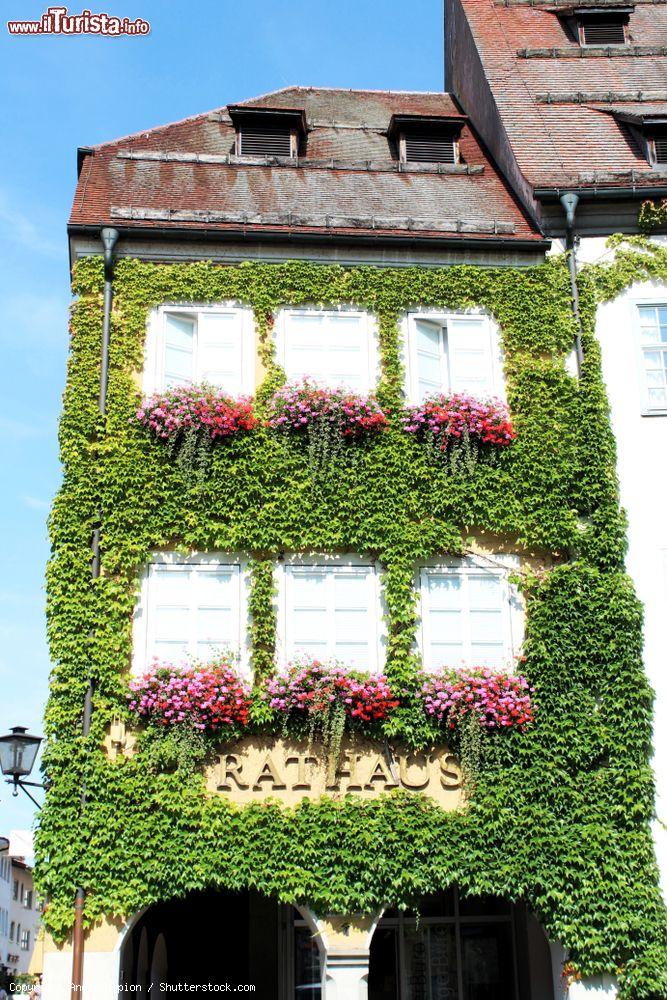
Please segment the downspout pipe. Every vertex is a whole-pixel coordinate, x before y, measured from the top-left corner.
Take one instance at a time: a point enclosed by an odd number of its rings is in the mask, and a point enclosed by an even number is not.
[[[106,227],[100,231],[104,254],[104,280],[103,325],[101,351],[100,376],[98,399],[98,409],[101,417],[105,418],[108,386],[111,313],[113,297],[114,250],[119,237],[118,229]],[[92,580],[98,579],[101,572],[100,543],[101,523],[101,512],[98,508],[98,516],[94,525],[91,545],[92,551]],[[90,730],[92,710],[93,682],[90,678],[85,696],[83,720],[83,737],[87,736]],[[85,804],[85,787],[83,793],[83,804]]]
[[[582,333],[582,327],[577,276],[575,225],[576,212],[579,202],[579,195],[573,191],[568,191],[561,195],[559,199],[565,213],[566,231],[566,248],[568,255],[568,264],[570,277],[572,305],[577,327],[575,342],[575,348],[578,374],[581,375],[583,364]]]
[[[104,285],[103,318],[98,409],[102,420],[106,415],[108,381],[111,316],[113,293],[114,250],[119,237],[118,229],[107,227],[103,227],[100,234],[103,246],[104,258]],[[72,939],[72,959],[71,1000],[81,1000],[83,989],[84,934],[83,922],[86,893],[84,887],[78,887],[75,894],[75,912]],[[100,541],[101,537],[101,506],[98,506],[97,516],[93,529],[91,544],[92,557],[91,562],[91,577],[93,581],[97,580],[101,573]],[[90,731],[94,690],[93,677],[89,676],[84,702],[82,729],[83,738],[87,737]],[[86,808],[86,782],[84,774],[81,791],[81,811]]]

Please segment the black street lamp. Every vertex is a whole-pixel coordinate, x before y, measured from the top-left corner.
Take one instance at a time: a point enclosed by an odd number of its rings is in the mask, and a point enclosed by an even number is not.
[[[12,728],[8,734],[0,736],[0,769],[7,778],[7,783],[13,784],[13,795],[17,797],[19,786],[38,808],[42,807],[25,786],[44,788],[43,784],[24,780],[31,773],[42,738],[28,733],[26,727],[17,726]]]

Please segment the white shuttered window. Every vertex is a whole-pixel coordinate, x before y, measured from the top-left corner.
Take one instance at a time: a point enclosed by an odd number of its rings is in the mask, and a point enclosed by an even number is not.
[[[487,316],[459,315],[411,314],[407,320],[407,351],[408,395],[413,402],[421,402],[428,396],[442,392],[467,392],[477,398],[503,395],[502,368],[497,332]]]
[[[224,649],[245,655],[246,606],[244,578],[240,562],[223,558],[193,557],[183,561],[166,556],[147,567],[143,582],[141,597],[135,613],[135,644],[134,669],[138,674],[149,668],[154,658],[177,665],[185,664],[193,659],[208,661]]]
[[[254,330],[251,310],[232,307],[204,307],[200,308],[162,307],[151,316],[147,336],[143,391],[152,392],[183,384],[206,382],[231,395],[249,393],[253,390],[254,362]]]
[[[512,608],[512,595],[506,572],[471,566],[436,566],[422,568],[419,575],[421,606],[420,646],[426,669],[437,669],[443,666],[476,666],[501,667],[508,665],[515,651],[517,629]]]
[[[640,332],[640,343],[642,363],[644,407],[645,412],[667,412],[667,304],[638,305],[638,312]]]
[[[286,661],[301,655],[308,655],[318,659],[334,658],[353,668],[374,671],[380,666],[379,645],[381,614],[377,573],[374,565],[332,565],[313,563],[285,566],[283,570],[281,592],[281,644]]]
[[[376,334],[374,321],[368,314],[350,310],[326,310],[304,309],[300,310],[283,310],[278,317],[277,330],[277,354],[290,382],[308,376],[323,385],[333,388],[341,386],[363,393],[371,391],[376,385],[378,373]]]

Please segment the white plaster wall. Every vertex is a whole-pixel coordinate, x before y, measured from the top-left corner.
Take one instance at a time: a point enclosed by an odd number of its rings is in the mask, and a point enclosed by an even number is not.
[[[119,950],[109,952],[94,952],[86,951],[84,955],[84,971],[82,996],[88,1000],[118,1000],[119,966]],[[72,955],[70,951],[45,953],[44,961],[42,1000],[70,1000],[71,996]]]
[[[629,541],[627,566],[645,610],[644,654],[646,671],[656,694],[654,733],[654,764],[657,786],[657,810],[659,821],[653,825],[663,891],[667,897],[667,832],[661,824],[667,822],[667,674],[665,659],[667,647],[667,416],[642,416],[641,366],[636,319],[637,301],[667,302],[667,285],[652,281],[635,284],[616,299],[599,309],[596,329],[602,352],[603,371],[611,408],[611,417],[617,445],[621,502],[628,515]],[[600,239],[582,240],[578,254],[579,262],[608,259],[611,255]]]

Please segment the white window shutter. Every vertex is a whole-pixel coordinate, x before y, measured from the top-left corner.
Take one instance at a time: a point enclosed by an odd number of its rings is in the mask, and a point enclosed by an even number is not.
[[[239,652],[239,583],[240,571],[238,566],[200,567],[195,575],[195,600],[192,645],[192,653],[197,659],[205,661],[226,649],[231,649],[235,652]]]
[[[287,567],[287,627],[288,653],[290,657],[305,654],[320,658],[326,658],[329,654],[330,645],[329,636],[330,626],[329,603],[329,582],[326,572],[317,568]]]
[[[190,651],[191,617],[191,570],[187,567],[171,567],[154,565],[150,567],[148,585],[147,654],[147,669],[155,656],[160,660],[177,664],[184,663]]]
[[[374,663],[370,646],[375,645],[375,610],[371,604],[371,568],[357,568],[348,570],[338,569],[334,572],[333,585],[334,655],[346,664],[361,669],[369,669]]]
[[[327,354],[327,383],[333,387],[344,386],[359,392],[370,390],[369,367],[369,350],[366,317],[343,313],[330,314],[327,318],[325,339]]]
[[[194,318],[168,313],[164,316],[164,373],[163,380],[165,389],[171,386],[192,382],[194,376],[194,357],[196,324]]]
[[[424,653],[427,666],[433,670],[443,666],[454,666],[465,657],[465,617],[462,579],[460,575],[425,571],[422,575],[422,610],[425,645]]]
[[[206,382],[232,395],[238,395],[243,389],[243,357],[246,346],[244,342],[242,317],[239,312],[200,312],[198,320],[197,345],[197,379]]]
[[[455,667],[464,663],[468,666],[503,667],[512,655],[512,646],[509,593],[507,579],[503,573],[471,569],[427,569],[421,572],[422,636],[422,651],[427,669],[437,669],[443,666]]]
[[[326,345],[323,333],[323,316],[318,314],[297,314],[287,313],[284,318],[284,365],[288,379],[293,380],[309,377],[324,383],[327,373],[327,356]]]
[[[496,390],[494,376],[495,361],[494,356],[494,344],[489,322],[485,317],[450,318],[447,323],[447,341],[450,383],[451,390],[455,392],[467,392],[478,398],[493,395]]]
[[[284,365],[289,381],[309,376],[320,384],[333,388],[341,386],[360,392],[370,390],[375,380],[371,370],[371,353],[367,317],[361,314],[340,312],[304,312],[286,312],[282,318],[283,327]]]
[[[285,571],[285,650],[288,660],[302,654],[321,659],[334,658],[351,667],[364,670],[375,669],[377,662],[377,648],[380,611],[376,585],[376,574],[373,566],[331,566],[314,564],[301,566],[286,566]]]
[[[506,635],[508,611],[508,599],[505,583],[498,575],[487,573],[471,574],[467,578],[470,622],[470,656],[472,665],[481,664],[486,666],[501,667],[507,658]]]
[[[184,665],[192,658],[206,662],[225,649],[240,652],[241,616],[241,572],[238,564],[156,564],[149,566],[147,586],[146,626],[146,662],[143,668],[148,668],[155,656],[162,662]]]
[[[420,403],[428,396],[447,391],[447,380],[444,365],[444,356],[443,329],[442,324],[431,320],[416,318],[414,322],[414,340],[413,355],[416,373],[417,398]]]

